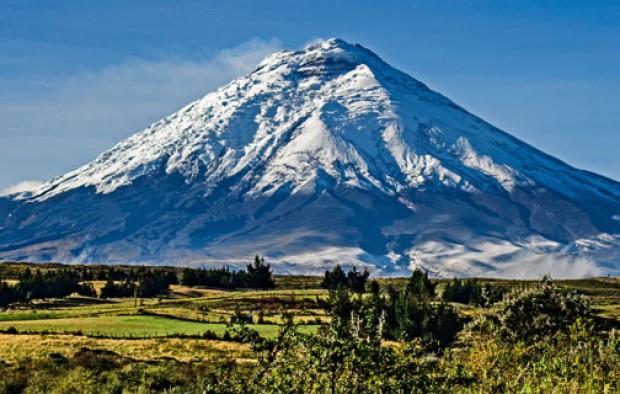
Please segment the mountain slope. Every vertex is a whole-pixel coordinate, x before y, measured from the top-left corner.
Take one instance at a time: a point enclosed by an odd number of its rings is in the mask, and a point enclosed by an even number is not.
[[[549,272],[557,276],[579,276],[618,272],[620,244],[620,185],[606,178],[572,168],[493,127],[411,77],[394,69],[363,47],[334,39],[295,52],[285,51],[267,57],[251,74],[237,79],[122,142],[87,165],[26,192],[0,199],[0,259],[192,264],[237,264],[257,253],[266,254],[279,271],[317,272],[334,263],[365,264],[385,275],[400,274],[417,264],[439,275],[537,276]]]

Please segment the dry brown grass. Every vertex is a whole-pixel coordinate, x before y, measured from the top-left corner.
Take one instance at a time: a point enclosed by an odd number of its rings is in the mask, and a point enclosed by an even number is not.
[[[214,295],[222,294],[228,292],[227,290],[215,289],[192,288],[184,286],[178,285],[171,285],[170,288],[171,293],[187,297],[204,297]]]
[[[196,339],[163,338],[153,339],[108,339],[66,335],[22,335],[0,334],[0,359],[10,362],[25,358],[43,358],[54,352],[69,357],[83,347],[101,350],[110,350],[124,356],[139,360],[154,360],[164,358],[173,358],[182,362],[229,359],[236,359],[240,361],[251,358],[249,345],[232,342],[214,340]]]
[[[90,281],[97,293],[98,294],[102,293],[101,292],[101,290],[105,285],[106,281]]]

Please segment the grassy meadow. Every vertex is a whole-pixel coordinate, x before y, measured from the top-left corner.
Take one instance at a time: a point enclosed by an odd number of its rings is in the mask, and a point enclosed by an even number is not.
[[[0,392],[40,392],[18,390],[10,387],[30,387],[28,381],[20,381],[21,377],[39,370],[51,372],[62,366],[64,379],[73,379],[70,374],[80,374],[74,379],[87,381],[95,376],[88,365],[96,360],[97,379],[103,379],[108,363],[115,372],[115,379],[126,370],[129,377],[142,376],[143,381],[131,383],[142,390],[125,390],[123,383],[95,382],[102,390],[91,392],[145,393],[166,391],[157,389],[158,375],[167,374],[185,376],[203,376],[201,371],[217,365],[253,365],[260,362],[250,344],[234,339],[238,327],[230,324],[233,317],[241,314],[249,320],[245,326],[253,330],[261,337],[272,340],[277,338],[284,322],[291,318],[300,334],[314,334],[331,319],[321,304],[328,299],[328,291],[320,288],[321,277],[291,276],[275,276],[277,288],[269,290],[230,290],[172,285],[168,296],[159,298],[117,298],[107,299],[74,295],[59,299],[47,299],[17,304],[0,311],[0,369],[16,375],[7,380],[19,386],[3,385],[0,376]],[[587,279],[554,281],[555,286],[590,297],[594,314],[611,327],[620,327],[620,278],[589,278]],[[483,361],[470,361],[473,372],[477,367],[490,369],[478,373],[491,378],[495,357],[506,358],[496,347],[476,348],[488,342],[478,342],[472,347],[477,353],[464,352],[465,343],[462,337],[446,356],[443,368],[452,368],[451,355],[459,354],[467,360],[475,355]],[[453,303],[452,307],[464,320],[471,320],[484,313],[484,308],[468,304]],[[480,278],[478,282],[509,288],[527,287],[538,281],[499,280]],[[400,290],[405,288],[408,278],[387,278],[377,280],[384,292],[388,285]],[[10,264],[0,266],[0,271],[15,273],[27,266]],[[437,285],[437,293],[441,294],[449,280],[433,280]],[[387,346],[399,349],[404,345],[398,342],[385,342]],[[98,294],[104,281],[91,281]],[[55,389],[49,392],[82,392],[74,386],[73,390]],[[57,265],[43,265],[46,270],[58,269]],[[59,382],[58,387],[72,387],[70,383]],[[435,392],[451,392],[448,388]],[[487,392],[483,388],[474,392]]]
[[[320,277],[289,276],[276,276],[277,289],[261,291],[228,291],[216,289],[186,287],[179,285],[172,285],[170,297],[153,299],[102,299],[77,296],[54,300],[36,301],[0,312],[0,332],[11,332],[10,338],[23,334],[31,345],[46,340],[47,336],[72,337],[87,337],[103,340],[148,339],[182,337],[202,337],[207,331],[221,338],[229,329],[229,323],[236,307],[252,318],[252,323],[247,325],[266,338],[273,338],[278,333],[278,325],[283,323],[283,314],[291,314],[294,322],[300,325],[300,332],[314,333],[320,324],[329,320],[324,310],[317,305],[317,299],[325,299],[327,291],[320,288]],[[587,279],[556,281],[560,287],[589,296],[593,302],[593,310],[602,318],[620,321],[620,278],[589,278]],[[478,281],[509,287],[526,286],[536,281],[483,279]],[[480,308],[469,305],[454,304],[462,316],[474,316],[480,312]],[[397,288],[405,286],[407,278],[391,278],[378,280],[383,288],[391,284]],[[0,334],[0,354],[8,354],[4,347],[11,346],[11,341],[5,340],[6,334]],[[94,281],[93,285],[98,292],[104,284],[100,281]],[[147,347],[143,347],[143,353],[140,358],[150,358]],[[438,280],[438,293],[448,280]]]
[[[320,323],[327,319],[323,310],[316,308],[316,297],[325,297],[326,291],[318,289],[255,291],[225,291],[189,288],[176,285],[172,289],[171,298],[145,299],[125,299],[101,300],[84,297],[76,297],[38,302],[0,312],[0,331],[8,331],[26,334],[67,334],[103,338],[144,338],[190,336],[199,337],[208,331],[220,337],[225,334],[236,307],[240,307],[244,314],[252,317],[252,322],[248,325],[262,336],[269,338],[276,335],[284,313],[292,314],[294,323],[300,323],[302,332],[314,332]]]

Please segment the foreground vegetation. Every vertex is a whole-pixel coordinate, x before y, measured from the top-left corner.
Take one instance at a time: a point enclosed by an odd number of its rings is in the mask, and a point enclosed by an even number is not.
[[[274,277],[275,289],[246,291],[169,285],[168,295],[152,298],[102,298],[73,295],[65,298],[37,299],[13,304],[0,315],[0,393],[264,393],[476,393],[521,392],[611,393],[620,391],[620,341],[615,330],[620,302],[620,286],[614,277],[569,281],[432,280],[420,270],[409,278],[369,280],[365,273],[336,270],[323,277]],[[87,281],[99,296],[108,279]],[[163,269],[163,273],[174,272],[182,283],[184,270]],[[20,277],[13,264],[9,266],[14,277]]]

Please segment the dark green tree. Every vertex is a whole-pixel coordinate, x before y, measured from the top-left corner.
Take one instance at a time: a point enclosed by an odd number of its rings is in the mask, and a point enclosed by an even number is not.
[[[367,269],[362,272],[357,271],[356,267],[353,267],[353,269],[347,273],[347,279],[348,287],[353,291],[357,293],[364,293],[365,291],[366,284],[368,280],[370,275]]]
[[[199,281],[198,277],[197,270],[186,268],[183,272],[182,276],[181,283],[184,286],[192,287],[198,285]]]
[[[448,282],[445,287],[441,298],[446,302],[455,302],[465,304],[483,305],[484,301],[483,296],[483,286],[479,284],[479,282],[474,279],[469,279],[461,280],[455,277],[452,282]]]
[[[336,289],[341,287],[345,288],[349,286],[348,285],[347,277],[344,271],[338,263],[331,271],[327,270],[325,272],[324,277],[321,283],[321,287],[325,289]]]
[[[407,290],[410,295],[420,298],[425,298],[429,299],[434,297],[435,293],[436,284],[432,283],[428,276],[428,272],[424,272],[417,268],[413,272],[407,284]]]
[[[247,265],[246,287],[250,288],[259,289],[269,289],[277,287],[272,276],[272,271],[270,265],[266,264],[264,259],[256,255],[253,263]]]
[[[336,265],[331,271],[326,270],[321,283],[321,288],[334,290],[340,288],[347,288],[358,293],[364,293],[367,281],[368,281],[370,274],[366,268],[363,272],[358,271],[356,267],[347,273],[346,274],[340,265]]]

